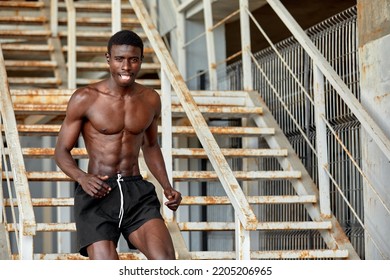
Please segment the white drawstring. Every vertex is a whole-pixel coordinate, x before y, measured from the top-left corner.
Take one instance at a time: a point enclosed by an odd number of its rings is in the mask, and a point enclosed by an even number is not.
[[[118,227],[120,228],[124,213],[124,200],[123,196],[122,187],[120,181],[123,181],[121,174],[116,174],[118,175],[117,182],[119,187],[120,193],[121,202],[120,207],[119,218],[120,218]]]

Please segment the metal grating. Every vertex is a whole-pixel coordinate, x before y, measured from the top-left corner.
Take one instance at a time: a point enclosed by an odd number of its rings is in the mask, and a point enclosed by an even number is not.
[[[317,183],[317,158],[304,138],[306,137],[315,148],[315,134],[314,107],[278,57],[270,47],[255,54],[256,60],[266,74],[267,78],[255,67],[253,68],[254,88],[259,92],[310,174]],[[360,99],[358,53],[356,18],[358,10],[354,6],[305,31],[358,99]],[[363,220],[363,185],[362,178],[357,169],[336,140],[333,134],[328,131],[330,172],[356,213],[359,219]],[[353,156],[360,167],[361,160],[360,137],[360,124],[331,86],[327,82],[325,87],[326,101],[326,116],[333,129]],[[278,50],[298,80],[308,93],[313,97],[313,78],[311,61],[307,58],[307,54],[294,38],[289,38],[275,45]],[[332,182],[331,189],[331,199],[332,211],[343,227],[360,257],[364,260],[364,230],[341,195],[336,186]],[[263,245],[269,249],[281,249],[280,243],[285,244],[284,248],[288,248],[292,243],[298,249],[306,249],[308,244],[319,243],[316,233],[301,232],[287,233],[274,233],[265,238]],[[225,77],[221,82],[236,90],[242,89],[242,62],[236,62],[228,67]],[[290,215],[294,213],[296,219],[302,219],[303,211],[293,210],[283,206],[272,206],[273,209],[264,209],[264,219],[273,219],[277,216]],[[271,194],[276,190],[283,190],[287,193],[287,187],[281,182],[273,182],[279,186],[266,186],[264,195]],[[277,162],[267,159],[263,164],[264,168],[276,169]],[[295,124],[282,104],[281,100],[295,118]],[[266,79],[270,80],[277,92],[273,91]],[[297,124],[306,133],[304,137],[298,128]]]

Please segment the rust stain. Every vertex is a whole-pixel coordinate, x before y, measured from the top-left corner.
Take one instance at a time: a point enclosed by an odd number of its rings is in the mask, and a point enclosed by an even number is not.
[[[390,93],[386,93],[384,94],[379,96],[375,96],[374,99],[375,102],[377,103],[381,103],[383,100],[384,99],[390,95]]]

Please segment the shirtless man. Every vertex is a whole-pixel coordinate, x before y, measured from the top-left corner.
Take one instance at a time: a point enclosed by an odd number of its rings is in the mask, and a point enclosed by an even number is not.
[[[92,259],[119,259],[116,249],[120,233],[124,236],[130,248],[136,248],[149,259],[175,259],[175,254],[171,238],[160,212],[160,204],[153,185],[141,177],[138,159],[141,148],[147,166],[164,190],[164,194],[168,201],[164,204],[170,209],[176,211],[182,199],[180,192],[173,189],[169,181],[158,140],[158,122],[161,111],[161,104],[158,92],[134,82],[141,67],[143,56],[143,42],[137,34],[131,31],[123,30],[113,35],[109,40],[106,58],[111,76],[104,80],[76,90],[69,101],[65,118],[60,130],[55,150],[55,161],[62,171],[78,183],[75,193],[75,216],[79,249],[81,254]],[[71,155],[71,151],[82,133],[89,158],[87,173],[80,169]]]

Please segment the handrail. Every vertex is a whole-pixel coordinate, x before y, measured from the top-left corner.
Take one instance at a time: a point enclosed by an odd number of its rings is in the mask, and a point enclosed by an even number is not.
[[[371,117],[336,72],[325,58],[319,51],[311,40],[281,3],[279,0],[266,0],[269,4],[307,53],[315,62],[318,67],[346,104],[378,146],[390,161],[390,141],[382,130]]]
[[[129,0],[155,52],[161,63],[162,70],[164,71],[176,93],[191,123],[194,128],[199,140],[209,157],[209,159],[215,170],[233,206],[240,221],[245,229],[250,230],[255,230],[257,225],[257,219],[250,206],[237,180],[234,176],[232,171],[208,127],[180,73],[176,67],[171,56],[159,34],[144,5],[142,0]]]
[[[18,203],[19,215],[20,219],[19,224],[19,244],[20,242],[19,252],[22,259],[33,259],[33,252],[32,239],[36,232],[36,222],[32,204],[28,181],[19,138],[17,128],[16,121],[11,98],[3,54],[0,43],[0,75],[1,79],[0,84],[0,104],[1,116],[3,120],[2,126],[4,131],[10,153],[9,156],[13,175],[13,179],[16,196]]]
[[[253,61],[274,93],[276,97],[298,129],[315,156],[318,158],[318,174],[322,174],[318,176],[318,182],[320,193],[319,197],[320,201],[321,213],[324,215],[329,215],[329,179],[337,189],[347,205],[365,232],[367,236],[378,250],[384,259],[388,258],[386,257],[378,245],[378,242],[374,240],[369,230],[364,224],[361,219],[351,205],[345,195],[343,191],[337,182],[333,174],[331,174],[327,159],[321,162],[320,156],[327,156],[326,135],[326,129],[329,130],[353,164],[367,185],[376,196],[384,208],[387,213],[390,213],[390,208],[377,192],[351,153],[342,141],[325,116],[323,104],[314,103],[311,97],[295,75],[284,59],[281,53],[269,39],[248,9],[247,11],[254,23],[267,40],[279,59],[288,71],[308,100],[315,109],[317,118],[316,123],[316,127],[322,127],[322,131],[316,133],[316,140],[325,136],[323,143],[324,150],[320,148],[316,151],[310,142],[295,118],[281,97],[277,93],[273,83],[268,79],[267,75],[263,70],[256,58],[251,54]],[[313,62],[313,76],[322,79],[325,75],[318,67],[316,60],[312,58]],[[318,87],[313,84],[315,100],[324,87],[323,81]],[[306,33],[302,31],[302,36],[305,37]],[[321,175],[324,182],[321,185]],[[305,39],[311,40],[309,37]],[[301,42],[297,41],[302,46]],[[324,205],[326,206],[324,210]]]

